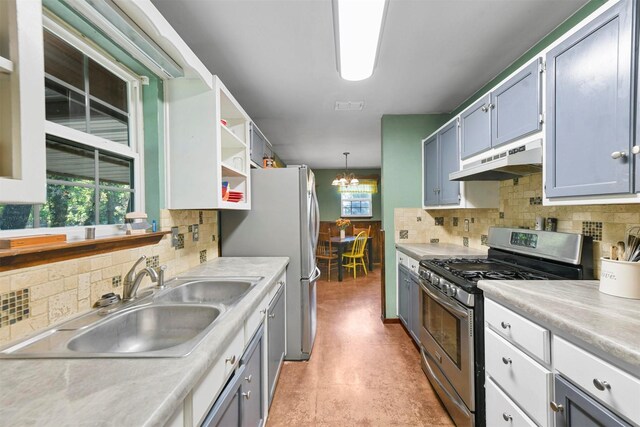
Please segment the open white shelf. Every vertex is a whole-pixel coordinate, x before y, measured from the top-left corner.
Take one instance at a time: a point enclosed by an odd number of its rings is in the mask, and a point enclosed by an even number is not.
[[[239,138],[229,127],[222,124],[219,125],[222,130],[221,134],[223,147],[235,147],[242,148],[246,147],[246,143]]]
[[[14,69],[13,63],[12,61],[4,57],[0,56],[0,73],[2,73],[9,74],[13,72],[13,67]]]
[[[225,163],[221,164],[222,169],[222,173],[223,179],[224,181],[224,177],[230,177],[228,176],[239,177],[247,177],[247,174]]]

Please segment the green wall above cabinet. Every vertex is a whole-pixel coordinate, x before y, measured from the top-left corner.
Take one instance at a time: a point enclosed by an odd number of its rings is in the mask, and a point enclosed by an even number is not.
[[[341,198],[337,188],[331,184],[336,175],[344,172],[344,169],[313,169],[316,180],[316,189],[320,211],[320,217],[321,221],[333,221],[340,217],[341,209],[340,210]],[[379,186],[378,193],[372,195],[373,213],[373,218],[363,218],[363,219],[376,221],[381,219],[381,193]],[[375,176],[380,177],[381,169],[351,169],[348,171],[353,173],[359,178],[365,177],[366,178]]]

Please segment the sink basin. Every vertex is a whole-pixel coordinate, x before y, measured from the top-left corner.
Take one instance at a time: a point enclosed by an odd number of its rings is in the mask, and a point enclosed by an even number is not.
[[[126,354],[152,352],[172,348],[189,343],[188,350],[192,349],[191,341],[206,329],[217,319],[221,312],[218,308],[207,306],[179,305],[169,305],[155,306],[151,305],[139,307],[117,314],[82,333],[69,341],[67,348],[74,352],[98,354],[106,354],[121,353]],[[189,353],[183,350],[177,353]]]
[[[245,279],[221,279],[188,280],[156,298],[157,302],[189,303],[218,304],[231,305],[236,302],[241,298],[260,280],[259,278]]]

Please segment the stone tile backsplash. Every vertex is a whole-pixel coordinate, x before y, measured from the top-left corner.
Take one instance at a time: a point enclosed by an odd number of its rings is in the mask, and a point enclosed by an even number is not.
[[[423,210],[419,208],[399,208],[394,210],[394,225],[396,230],[403,229],[409,230],[410,238],[401,243],[427,243],[436,238],[442,243],[466,244],[474,248],[484,248],[489,227],[494,226],[524,227],[533,229],[536,216],[558,218],[557,231],[563,232],[582,233],[594,237],[594,264],[596,268],[596,277],[599,276],[599,257],[609,254],[609,247],[624,239],[625,230],[631,225],[640,225],[640,204],[557,206],[542,206],[542,177],[540,173],[513,180],[500,182],[500,200],[498,209],[475,209]],[[436,226],[436,219],[444,217],[444,226]],[[426,219],[420,222],[415,221],[416,216],[421,216]],[[461,221],[465,226],[456,226]]]
[[[218,250],[216,241],[218,216],[217,211],[162,210],[160,221],[160,230],[169,231],[172,226],[178,226],[180,234],[185,235],[189,225],[200,223],[200,232],[213,237],[195,242],[190,239],[184,239],[180,250],[172,249],[170,235],[165,236],[158,244],[108,253],[22,269],[0,272],[0,346],[14,341],[75,315],[89,310],[93,304],[101,295],[111,292],[122,293],[122,279],[137,259],[143,255],[147,256],[147,265],[155,267],[162,265],[167,265],[166,275],[168,279],[200,264],[202,260],[202,253],[209,260],[218,256]],[[140,288],[153,285],[146,277]]]

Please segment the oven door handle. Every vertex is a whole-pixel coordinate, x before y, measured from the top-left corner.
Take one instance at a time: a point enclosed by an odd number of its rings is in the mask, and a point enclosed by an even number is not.
[[[427,294],[430,297],[445,307],[453,314],[460,319],[466,319],[469,317],[469,313],[467,311],[460,308],[455,304],[445,299],[433,292],[429,289],[422,283],[420,283],[421,287]]]

